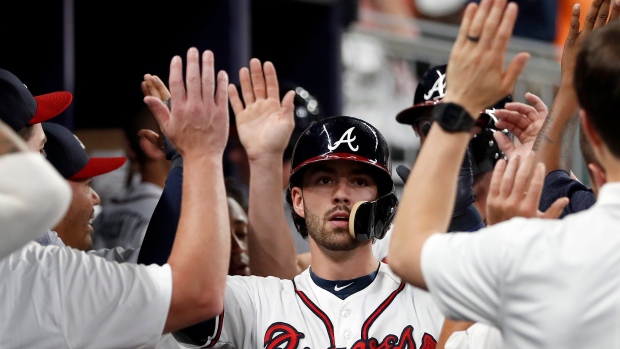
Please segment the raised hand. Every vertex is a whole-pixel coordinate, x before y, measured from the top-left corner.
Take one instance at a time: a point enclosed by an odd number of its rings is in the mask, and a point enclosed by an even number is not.
[[[585,40],[592,30],[603,26],[612,21],[617,20],[620,16],[620,5],[617,1],[613,0],[613,5],[610,4],[612,0],[593,0],[588,12],[583,27],[580,31],[580,13],[581,9],[579,3],[573,6],[569,33],[565,41],[561,62],[562,79],[561,77],[562,84],[572,84],[577,55]],[[610,6],[613,8],[610,14]]]
[[[516,217],[558,218],[564,208],[569,202],[568,198],[561,198],[555,201],[546,212],[540,212],[538,208],[545,175],[545,166],[541,163],[535,164],[535,153],[530,150],[522,157],[517,154],[513,155],[507,163],[502,158],[497,162],[493,174],[487,199],[487,224],[492,225]]]
[[[463,106],[475,120],[479,117],[479,111],[501,99],[512,92],[517,79],[529,58],[529,53],[521,52],[514,57],[506,70],[503,69],[506,51],[517,15],[517,5],[511,1],[507,6],[505,0],[488,1],[482,0],[478,6],[472,3],[467,6],[463,16],[459,32],[451,53],[447,71],[447,81],[457,82],[448,86],[443,102],[454,102]]]
[[[250,162],[264,156],[277,155],[281,158],[294,128],[293,101],[295,91],[288,91],[280,103],[280,94],[278,81],[274,65],[270,62],[266,62],[262,66],[260,60],[253,58],[250,62],[250,68],[241,68],[239,73],[241,90],[243,98],[242,102],[236,87],[231,84],[228,88],[230,102],[235,115],[239,138],[246,151]]]
[[[536,95],[528,92],[525,97],[529,104],[514,102],[506,103],[505,108],[496,110],[494,115],[499,119],[495,124],[499,129],[507,129],[514,134],[518,141],[515,145],[506,135],[501,132],[495,132],[494,137],[497,142],[499,147],[506,156],[511,157],[515,152],[523,156],[531,149],[537,136],[548,113],[548,109],[544,102]]]
[[[197,49],[192,47],[187,52],[186,74],[184,82],[183,75],[183,63],[181,57],[176,56],[171,60],[169,82],[171,98],[174,102],[170,111],[162,101],[161,89],[148,90],[149,94],[144,99],[157,120],[163,133],[180,153],[184,157],[203,154],[208,151],[212,154],[222,155],[228,138],[228,95],[227,91],[228,77],[224,71],[220,71],[217,76],[217,85],[215,79],[213,53],[208,50],[202,53],[202,69],[199,59],[199,53]],[[158,97],[150,94],[154,91],[160,91]]]

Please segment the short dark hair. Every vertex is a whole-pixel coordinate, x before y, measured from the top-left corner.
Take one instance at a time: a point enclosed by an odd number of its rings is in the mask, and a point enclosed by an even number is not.
[[[130,117],[126,119],[122,127],[124,133],[128,142],[129,147],[136,153],[136,161],[141,164],[145,163],[148,158],[140,146],[140,141],[141,137],[137,134],[142,129],[149,129],[161,135],[161,131],[157,122],[154,116],[146,104],[144,104]]]
[[[575,88],[580,105],[585,111],[588,120],[615,157],[620,158],[620,138],[618,134],[620,130],[620,117],[616,116],[620,108],[620,56],[620,21],[616,21],[596,30],[589,35],[579,53],[577,59],[574,80]]]
[[[248,206],[247,201],[240,187],[233,177],[225,177],[225,186],[227,197],[231,198],[238,202],[247,214],[248,210]]]

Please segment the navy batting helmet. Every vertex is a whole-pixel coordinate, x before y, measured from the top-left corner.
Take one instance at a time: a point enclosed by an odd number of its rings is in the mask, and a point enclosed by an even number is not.
[[[361,241],[373,238],[384,238],[395,212],[398,201],[394,193],[394,185],[391,173],[391,158],[388,144],[377,128],[367,122],[350,116],[334,116],[326,118],[315,123],[306,129],[299,138],[294,148],[291,163],[291,173],[289,183],[289,190],[294,186],[301,186],[304,171],[308,165],[322,161],[339,160],[346,160],[360,162],[366,164],[376,179],[380,198],[371,202],[357,203],[350,217],[351,234]],[[303,220],[293,218],[300,233],[304,236]],[[360,212],[356,216],[355,211]],[[288,197],[290,201],[290,192]]]

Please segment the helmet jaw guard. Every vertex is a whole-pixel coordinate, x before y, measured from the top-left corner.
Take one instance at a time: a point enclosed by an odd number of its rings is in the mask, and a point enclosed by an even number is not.
[[[398,200],[393,191],[374,201],[363,201],[357,202],[353,207],[349,219],[349,232],[351,236],[359,241],[364,241],[372,239],[382,239],[386,234],[389,229],[398,205]]]
[[[319,121],[307,128],[299,138],[294,148],[291,163],[291,173],[289,183],[289,191],[294,186],[301,186],[304,172],[308,165],[322,161],[339,160],[346,160],[360,162],[366,164],[376,179],[380,198],[373,201],[356,203],[353,208],[357,213],[352,212],[349,219],[350,231],[360,241],[364,241],[374,238],[380,239],[384,237],[388,230],[395,213],[398,203],[391,174],[391,159],[389,147],[385,139],[376,128],[363,120],[347,116],[332,116]]]

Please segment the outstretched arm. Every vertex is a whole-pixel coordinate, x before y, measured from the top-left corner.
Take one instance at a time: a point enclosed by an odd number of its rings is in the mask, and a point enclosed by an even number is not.
[[[422,247],[429,236],[438,232],[446,232],[454,204],[457,179],[460,163],[450,160],[457,156],[462,158],[470,138],[468,131],[451,133],[444,130],[435,121],[416,161],[409,180],[405,186],[401,202],[395,218],[393,234],[388,254],[390,267],[407,282],[422,288],[427,288],[422,274],[420,262]],[[510,93],[529,57],[528,53],[521,53],[515,56],[506,70],[503,70],[505,54],[517,14],[517,5],[511,1],[507,6],[505,0],[482,0],[479,5],[471,3],[467,6],[456,41],[453,47],[448,65],[447,80],[454,82],[447,86],[447,92],[442,103],[454,103],[461,106],[476,120],[479,116],[479,111]],[[410,183],[425,183],[425,186],[414,186]]]
[[[173,103],[171,112],[160,98],[149,95],[143,98],[155,116],[164,134],[184,159],[181,209],[178,225],[175,230],[159,232],[163,235],[176,235],[167,262],[172,269],[173,289],[169,313],[163,332],[171,332],[214,317],[222,312],[224,293],[230,250],[230,230],[224,180],[222,159],[228,133],[227,74],[222,71],[215,77],[213,52],[203,51],[201,64],[199,51],[195,48],[189,48],[187,55],[185,82],[182,59],[176,55],[171,61],[169,83]],[[171,229],[174,224],[164,227]],[[166,187],[171,183],[169,177]]]
[[[539,161],[545,164],[547,173],[557,170],[571,171],[573,143],[579,123],[578,102],[574,87],[574,74],[577,55],[584,41],[591,31],[603,26],[609,21],[617,19],[620,14],[620,6],[615,0],[610,15],[610,0],[593,1],[588,12],[583,28],[580,31],[580,6],[577,4],[573,6],[570,30],[564,45],[561,63],[561,80],[560,87],[553,102],[551,109],[545,120],[541,130],[534,143],[533,148]]]
[[[298,273],[294,242],[287,223],[284,211],[282,172],[284,151],[294,128],[293,105],[294,91],[289,91],[280,102],[280,94],[278,81],[274,65],[270,62],[263,63],[254,57],[250,62],[249,68],[241,68],[239,74],[243,103],[236,88],[232,83],[229,88],[230,104],[235,114],[239,138],[247,153],[250,167],[249,201],[248,220],[249,224],[248,245],[251,272],[255,275],[266,276],[277,276],[283,278],[292,278]]]

